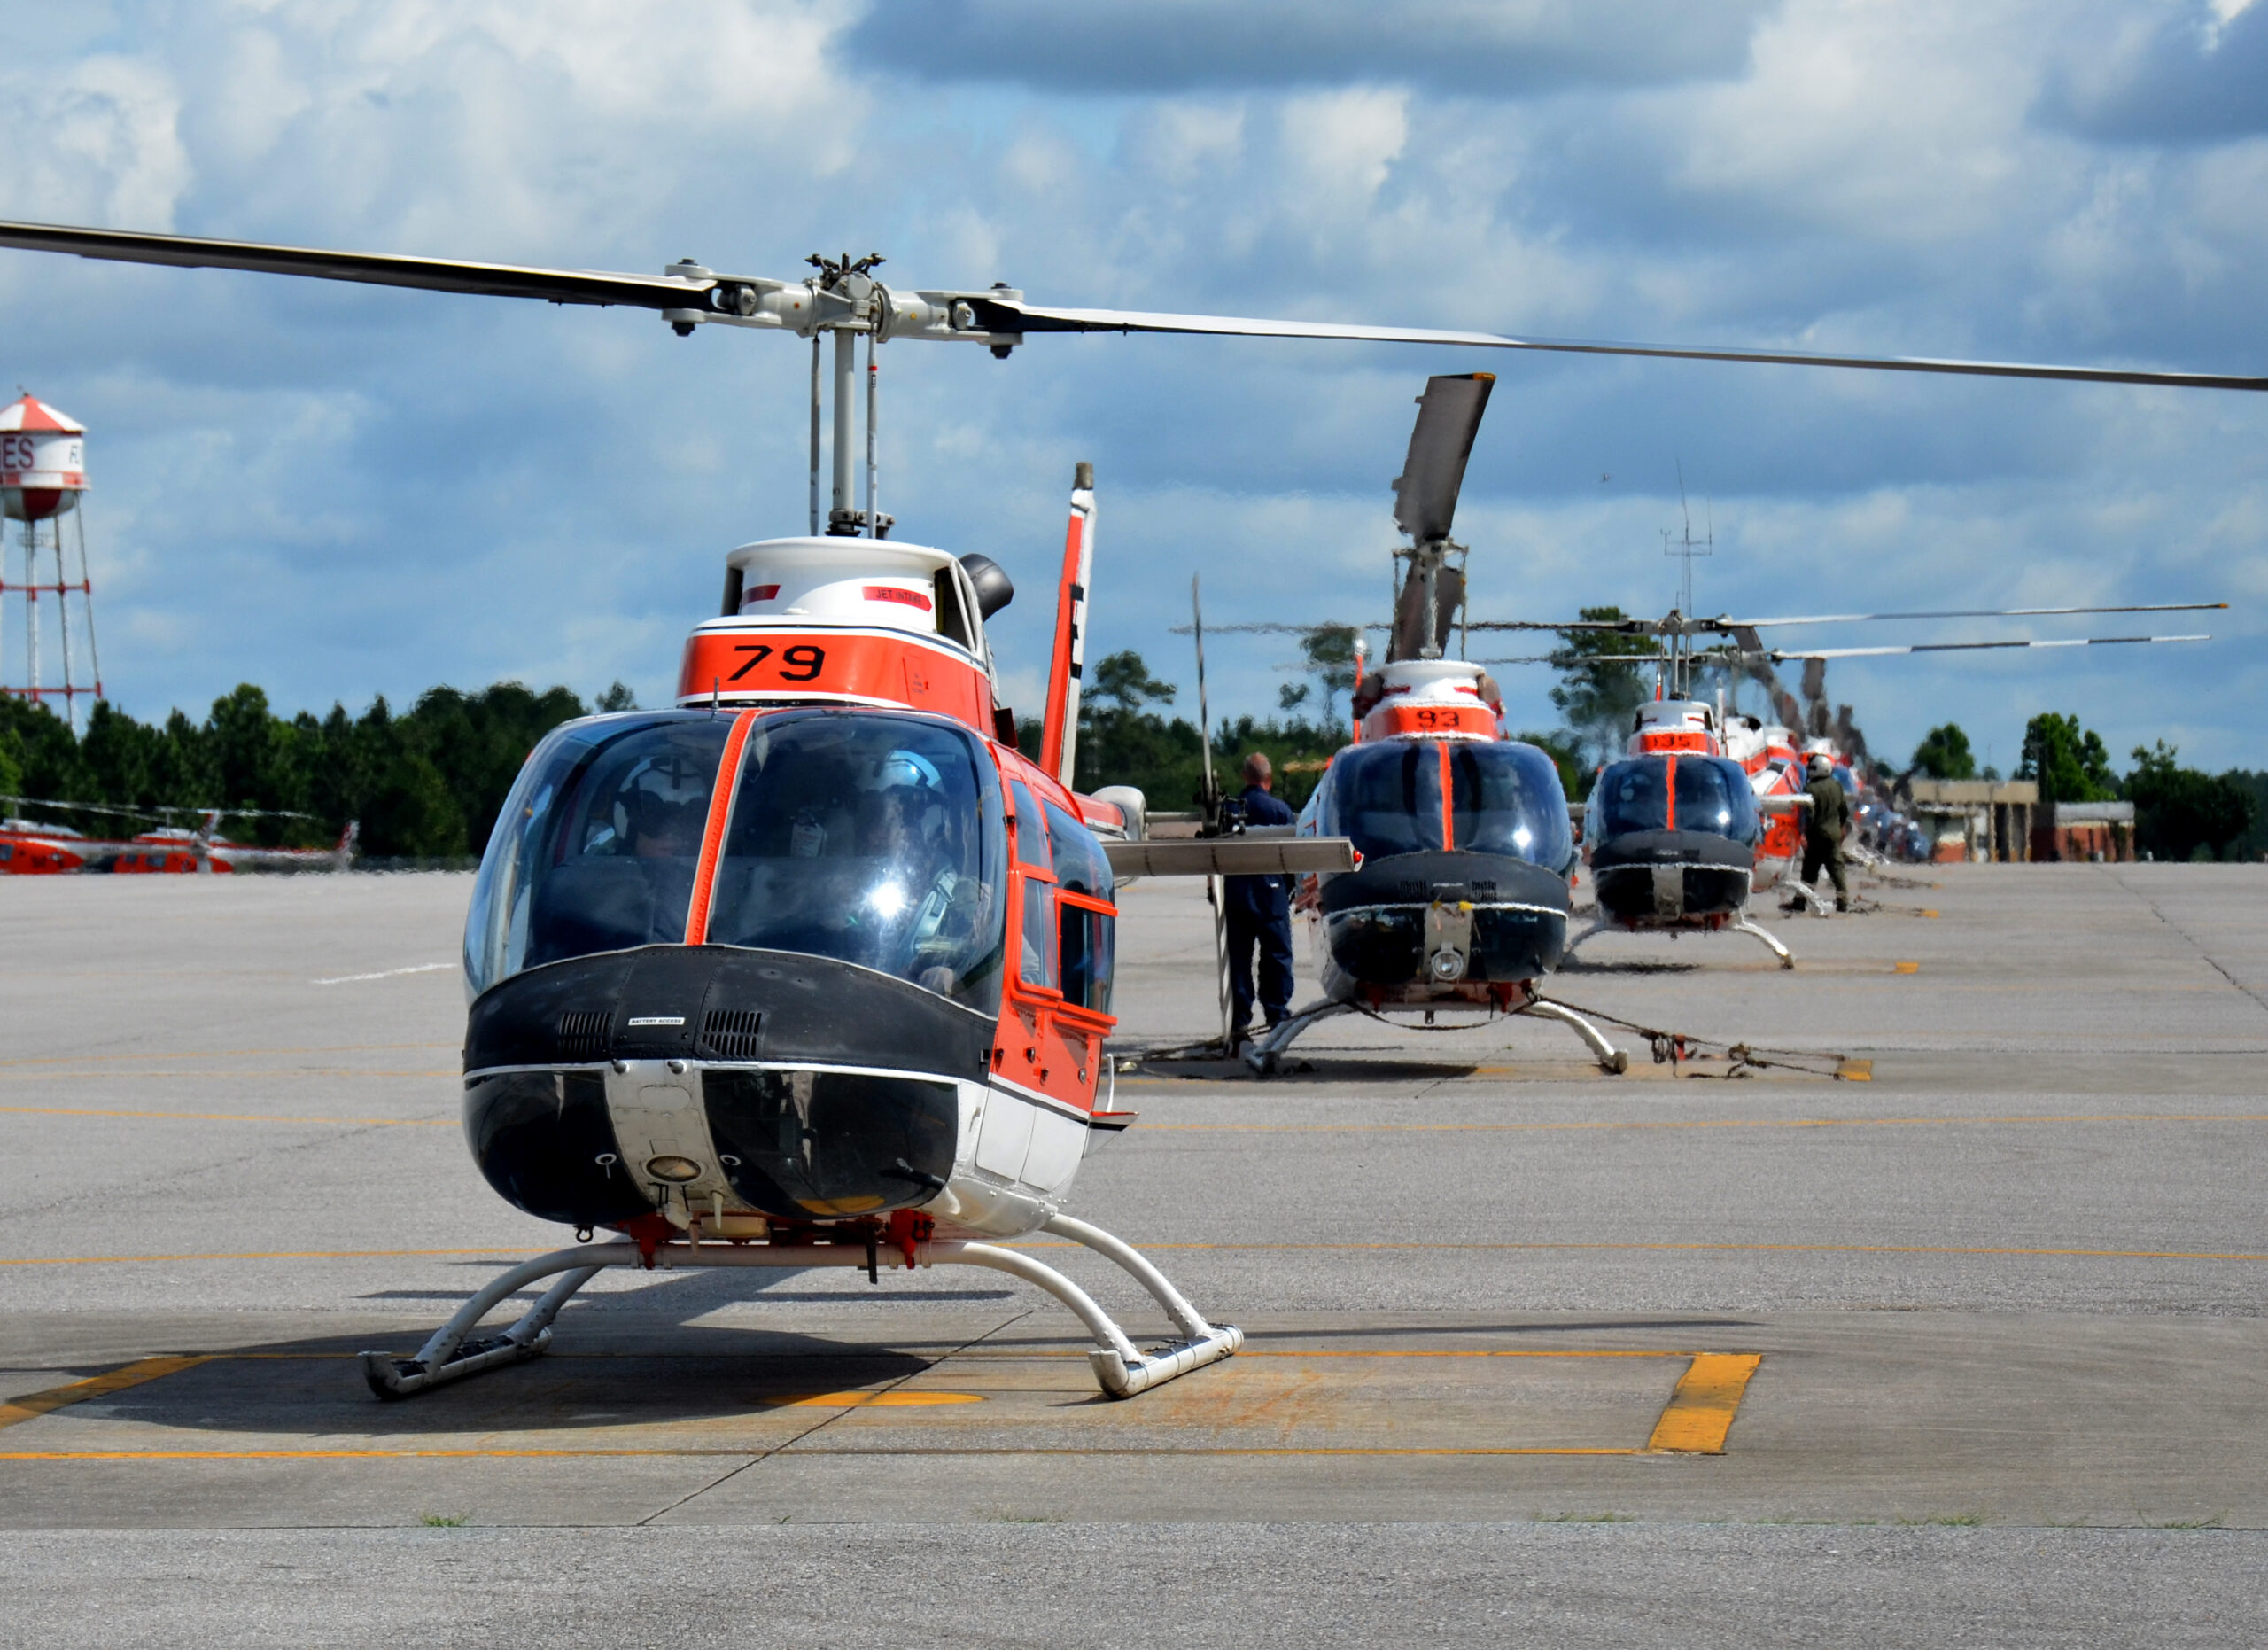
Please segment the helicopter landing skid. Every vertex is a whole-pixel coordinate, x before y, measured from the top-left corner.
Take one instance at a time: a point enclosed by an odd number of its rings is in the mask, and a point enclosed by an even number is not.
[[[1006,1273],[1042,1288],[1078,1316],[1097,1343],[1089,1355],[1099,1385],[1109,1397],[1127,1398],[1236,1352],[1243,1343],[1243,1331],[1232,1326],[1211,1326],[1147,1258],[1106,1231],[1060,1215],[1041,1229],[1091,1248],[1130,1274],[1165,1311],[1181,1337],[1144,1352],[1087,1293],[1070,1279],[1026,1253],[985,1242],[941,1240],[915,1243],[910,1254],[897,1246],[672,1243],[656,1245],[649,1260],[635,1242],[580,1245],[536,1257],[501,1274],[480,1290],[410,1359],[376,1350],[361,1354],[364,1378],[379,1398],[397,1399],[543,1353],[552,1340],[552,1319],[579,1288],[609,1266],[904,1269],[966,1264]],[[557,1280],[509,1330],[476,1339],[471,1333],[492,1309],[529,1284],[551,1276]]]
[[[1733,927],[1736,930],[1754,937],[1774,952],[1780,960],[1780,968],[1783,970],[1793,969],[1796,960],[1784,943],[1744,912]]]
[[[1755,922],[1744,911],[1736,922],[1728,925],[1732,930],[1747,934],[1759,940],[1778,956],[1782,970],[1793,969],[1795,960],[1790,951],[1776,936]],[[1562,956],[1563,962],[1584,942],[1602,931],[1611,930],[1630,931],[1610,917],[1603,915],[1564,946]],[[1805,894],[1816,902],[1818,897],[1805,889]]]
[[[1284,1019],[1262,1039],[1254,1041],[1244,1051],[1243,1059],[1256,1075],[1270,1075],[1278,1070],[1281,1055],[1294,1039],[1311,1025],[1335,1016],[1361,1011],[1356,1004],[1324,1001]],[[1627,1071],[1629,1057],[1581,1016],[1558,1003],[1535,997],[1509,1013],[1533,1015],[1567,1024],[1581,1037],[1604,1070],[1618,1076]]]

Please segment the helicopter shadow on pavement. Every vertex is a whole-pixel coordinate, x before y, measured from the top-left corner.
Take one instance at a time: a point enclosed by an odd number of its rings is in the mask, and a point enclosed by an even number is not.
[[[61,1411],[74,1420],[128,1428],[282,1439],[447,1440],[464,1434],[594,1434],[614,1429],[743,1422],[758,1434],[801,1430],[823,1412],[795,1408],[797,1398],[885,1388],[914,1377],[975,1340],[1002,1345],[997,1335],[1036,1310],[1009,1290],[874,1288],[874,1299],[914,1308],[913,1314],[882,1313],[840,1335],[841,1322],[814,1330],[699,1319],[743,1301],[856,1310],[868,1297],[843,1288],[812,1288],[810,1273],[755,1279],[744,1272],[718,1270],[670,1274],[641,1288],[583,1296],[560,1313],[551,1350],[540,1357],[392,1404],[374,1397],[353,1359],[373,1345],[408,1357],[462,1296],[421,1291],[375,1291],[366,1300],[432,1299],[435,1313],[378,1330],[236,1346],[191,1367]],[[487,1333],[508,1325],[533,1300],[533,1293],[504,1303],[483,1325]]]
[[[1402,1082],[1430,1082],[1472,1076],[1480,1067],[1474,1060],[1433,1061],[1301,1053],[1285,1057],[1278,1068],[1262,1078],[1240,1060],[1143,1060],[1141,1070],[1147,1076],[1192,1081],[1233,1082],[1262,1082],[1271,1085]]]
[[[1623,961],[1595,961],[1585,959],[1576,959],[1563,962],[1555,972],[1556,977],[1581,976],[1651,976],[1690,974],[1700,971],[1705,965],[1699,962],[1637,959]]]

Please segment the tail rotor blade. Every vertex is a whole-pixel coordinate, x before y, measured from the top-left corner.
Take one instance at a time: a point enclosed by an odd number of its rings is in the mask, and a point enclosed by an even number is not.
[[[1203,829],[1209,835],[1219,827],[1221,792],[1216,778],[1209,735],[1210,723],[1206,679],[1200,575],[1192,575],[1192,628],[1197,671],[1200,743],[1203,765]],[[1224,880],[1217,874],[1206,879],[1207,896],[1213,920],[1216,981],[1221,1023],[1221,1045],[1224,1056],[1235,1052],[1232,995],[1231,991]]]
[[[1199,699],[1200,746],[1203,764],[1203,804],[1208,827],[1216,822],[1220,791],[1216,777],[1209,737],[1209,712],[1207,693],[1200,577],[1193,574],[1192,584],[1192,621]]]
[[[1396,496],[1396,524],[1420,546],[1448,538],[1469,456],[1495,378],[1493,373],[1430,377],[1425,392],[1417,400],[1419,409],[1402,474],[1392,485]]]

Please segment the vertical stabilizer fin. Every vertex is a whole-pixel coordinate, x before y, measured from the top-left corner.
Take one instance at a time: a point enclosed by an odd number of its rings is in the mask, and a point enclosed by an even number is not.
[[[1073,783],[1096,514],[1092,464],[1082,460],[1076,468],[1059,595],[1039,765],[1069,789]]]

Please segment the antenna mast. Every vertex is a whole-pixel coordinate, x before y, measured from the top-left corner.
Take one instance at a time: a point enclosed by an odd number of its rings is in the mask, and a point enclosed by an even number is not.
[[[1664,529],[1665,556],[1682,557],[1683,568],[1676,612],[1682,619],[1691,618],[1696,602],[1693,578],[1693,560],[1713,555],[1713,513],[1705,513],[1705,534],[1697,540],[1691,531],[1689,502],[1682,479],[1682,459],[1676,463],[1682,523],[1682,536],[1674,542],[1668,529]],[[1671,627],[1671,634],[1664,638],[1670,643],[1670,689],[1682,698],[1690,693],[1692,669],[1690,627],[1682,623]]]

